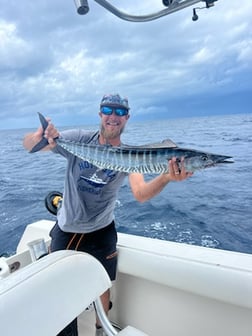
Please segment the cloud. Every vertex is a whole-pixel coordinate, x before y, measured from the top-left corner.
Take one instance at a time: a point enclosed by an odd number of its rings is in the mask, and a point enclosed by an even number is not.
[[[11,0],[3,0],[0,16],[0,96],[2,123],[1,128],[23,127],[37,125],[36,111],[41,111],[63,124],[80,123],[87,115],[89,122],[97,121],[96,113],[102,94],[109,92],[118,92],[129,97],[135,118],[164,115],[168,105],[177,107],[179,101],[201,100],[204,96],[222,97],[251,91],[252,53],[252,41],[251,26],[252,2],[244,0],[232,3],[222,0],[216,2],[214,7],[203,10],[198,10],[199,20],[192,23],[192,7],[180,11],[155,21],[143,23],[131,23],[120,20],[93,1],[89,1],[90,11],[86,16],[77,15],[73,1],[64,1],[22,2]],[[138,0],[133,3],[125,0],[120,2],[120,8],[133,14],[144,14],[163,9],[161,2],[149,0],[144,3]],[[241,110],[249,110],[249,106],[241,106]],[[199,108],[208,102],[204,98]],[[191,113],[196,113],[197,109],[192,109]],[[115,6],[119,2],[111,1]]]
[[[2,71],[7,70],[18,68],[22,68],[27,61],[25,57],[30,54],[31,50],[29,46],[18,34],[16,25],[14,23],[10,23],[2,20],[0,22],[0,63]]]

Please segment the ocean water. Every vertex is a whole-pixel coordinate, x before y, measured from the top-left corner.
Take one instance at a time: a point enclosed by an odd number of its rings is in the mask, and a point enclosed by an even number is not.
[[[165,240],[247,253],[252,253],[252,114],[243,115],[232,115],[163,120],[141,123],[129,123],[123,135],[123,142],[130,144],[141,144],[161,141],[169,137],[180,146],[233,156],[235,163],[207,169],[196,173],[186,181],[169,183],[161,193],[149,201],[141,204],[134,200],[126,179],[119,193],[115,212],[118,231]],[[0,158],[0,254],[10,254],[14,253],[19,240],[27,224],[42,219],[56,219],[53,215],[49,214],[44,205],[44,197],[52,190],[62,191],[65,171],[65,160],[59,156],[48,152],[43,153],[29,154],[22,148],[22,137],[30,130],[0,130],[1,141]],[[87,129],[97,129],[97,126],[82,126]],[[154,177],[146,174],[146,181]]]

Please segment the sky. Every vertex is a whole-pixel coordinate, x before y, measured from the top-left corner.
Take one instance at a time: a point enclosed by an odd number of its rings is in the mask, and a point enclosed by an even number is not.
[[[197,10],[199,17],[198,21],[192,21],[192,8],[205,5],[203,1],[195,5],[156,20],[144,23],[134,23],[121,20],[107,11],[94,1],[89,0],[90,9],[87,15],[78,15],[73,0],[54,0],[32,1],[0,0],[0,129],[29,128],[38,126],[38,111],[51,118],[54,124],[61,126],[84,125],[98,123],[99,104],[103,95],[109,93],[118,93],[129,98],[131,120],[135,121],[235,113],[252,113],[252,27],[251,23],[252,11],[252,1],[248,0],[233,1],[227,0],[218,0],[212,8]],[[165,8],[160,0],[116,0],[110,2],[121,10],[134,15],[150,14]]]

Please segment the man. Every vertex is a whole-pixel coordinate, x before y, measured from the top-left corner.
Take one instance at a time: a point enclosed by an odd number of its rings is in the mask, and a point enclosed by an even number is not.
[[[101,145],[109,144],[113,146],[121,146],[121,135],[130,116],[129,111],[128,98],[123,98],[118,94],[109,94],[102,97],[99,114],[101,120],[101,124],[99,132],[89,132],[82,130],[68,130],[60,133],[48,119],[49,124],[44,133],[49,143],[43,150],[50,150],[63,156],[67,159],[67,167],[63,200],[62,205],[57,214],[57,221],[50,233],[52,239],[51,246],[51,251],[66,249],[73,249],[90,253],[102,263],[109,275],[111,280],[115,280],[116,274],[117,254],[116,250],[117,236],[114,220],[114,209],[118,191],[124,179],[128,175],[130,184],[134,197],[140,202],[146,201],[158,194],[170,181],[182,181],[193,174],[186,172],[184,166],[179,170],[175,158],[169,161],[169,173],[159,175],[146,183],[142,174],[134,173],[129,174],[98,168],[91,164],[76,157],[57,145],[54,139],[59,137],[70,140]],[[30,150],[42,139],[43,131],[41,126],[36,132],[26,135],[23,144],[26,149]],[[62,331],[58,336],[78,336],[76,319]],[[109,290],[100,297],[107,314],[109,309]],[[96,336],[104,334],[97,319],[96,328]]]

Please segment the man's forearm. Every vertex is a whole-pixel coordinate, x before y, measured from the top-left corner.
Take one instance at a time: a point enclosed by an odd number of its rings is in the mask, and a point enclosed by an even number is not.
[[[131,187],[133,193],[135,198],[140,202],[144,202],[150,199],[160,193],[163,189],[169,182],[170,181],[169,174],[162,174],[153,179],[153,180],[146,182],[141,174],[133,173],[135,174],[130,174],[129,178]]]

